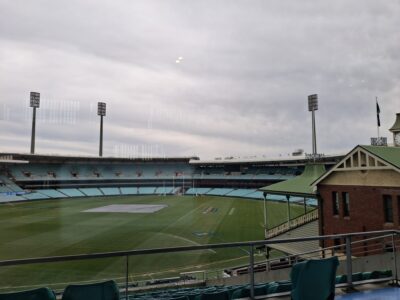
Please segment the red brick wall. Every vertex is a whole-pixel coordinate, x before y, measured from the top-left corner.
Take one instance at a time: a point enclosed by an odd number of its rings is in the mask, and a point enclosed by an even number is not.
[[[323,217],[323,226],[322,231],[323,235],[357,232],[391,229],[400,227],[400,208],[399,206],[400,188],[369,187],[363,186],[326,185],[319,185],[318,189],[321,196],[323,205],[322,209]],[[393,203],[393,223],[385,223],[384,216],[384,212],[383,195],[391,195]],[[348,192],[350,199],[350,209],[349,217],[343,216],[342,192]],[[339,196],[339,216],[333,216],[333,207],[332,192],[338,192]],[[325,246],[332,246],[334,241],[330,241]]]

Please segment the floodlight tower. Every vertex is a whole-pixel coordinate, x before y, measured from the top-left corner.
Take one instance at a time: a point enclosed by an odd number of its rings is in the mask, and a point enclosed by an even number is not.
[[[30,92],[30,107],[34,108],[33,109],[32,125],[31,142],[31,148],[30,153],[33,154],[34,154],[35,150],[35,137],[36,117],[36,108],[39,108],[40,104],[40,93],[36,92]]]
[[[98,111],[97,113],[100,117],[100,135],[99,152],[99,156],[102,157],[103,151],[103,118],[106,114],[106,103],[102,102],[98,102]]]
[[[314,161],[315,161],[317,154],[316,135],[315,116],[315,111],[318,110],[318,96],[317,94],[313,94],[308,96],[308,110],[312,112],[312,149],[313,153],[312,153]]]

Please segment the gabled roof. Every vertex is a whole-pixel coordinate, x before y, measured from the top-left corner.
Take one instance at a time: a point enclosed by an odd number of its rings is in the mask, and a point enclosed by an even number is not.
[[[303,173],[295,178],[284,181],[261,188],[259,190],[270,194],[285,195],[307,197],[314,198],[316,197],[316,193],[311,185],[316,179],[326,172],[324,164],[307,164]]]
[[[380,158],[389,164],[390,164],[400,169],[400,147],[389,147],[375,146],[371,146],[367,145],[369,146],[359,146]]]
[[[312,186],[317,185],[334,172],[338,171],[371,170],[392,170],[400,172],[400,147],[377,146],[363,145],[358,145],[349,152],[345,157],[326,173],[322,175],[312,183]]]

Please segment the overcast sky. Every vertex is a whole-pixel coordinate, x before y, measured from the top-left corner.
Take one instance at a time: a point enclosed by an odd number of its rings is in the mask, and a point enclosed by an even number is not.
[[[378,96],[381,112],[381,134],[392,138],[388,131],[400,107],[400,0],[336,0],[332,1],[230,0],[183,0],[69,1],[39,0],[0,0],[0,151],[29,152],[32,111],[29,107],[29,91],[41,92],[41,105],[37,113],[36,153],[47,153],[97,155],[98,151],[99,125],[97,101],[107,102],[107,115],[104,120],[104,156],[180,156],[197,155],[203,158],[234,156],[238,157],[286,155],[299,147],[311,153],[311,117],[307,107],[307,95],[319,94],[319,109],[316,115],[318,150],[326,154],[345,153],[358,144],[369,144],[369,137],[377,135],[375,97]]]

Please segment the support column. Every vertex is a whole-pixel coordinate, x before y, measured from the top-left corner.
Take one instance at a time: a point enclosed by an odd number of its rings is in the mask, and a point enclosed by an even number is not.
[[[288,218],[288,224],[289,230],[291,226],[290,225],[291,216],[290,211],[290,195],[286,195],[287,201]]]
[[[36,119],[36,107],[33,107],[33,111],[32,124],[31,143],[31,148],[30,153],[33,154],[35,153],[35,135]]]
[[[264,200],[264,236],[266,240],[268,237],[268,233],[267,216],[267,205],[266,203],[267,193],[264,192],[263,194]]]

